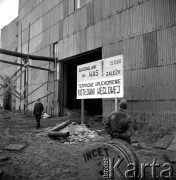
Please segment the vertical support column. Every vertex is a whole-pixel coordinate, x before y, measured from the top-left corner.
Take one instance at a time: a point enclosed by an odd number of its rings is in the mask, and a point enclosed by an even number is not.
[[[19,109],[21,112],[22,106],[21,108],[22,96],[22,75],[21,75],[20,80],[20,94],[21,92],[20,98],[20,102]],[[21,25],[21,53],[23,53],[22,39],[22,22]],[[23,60],[21,57],[21,65],[23,61]],[[21,74],[22,74],[22,67],[21,69]]]
[[[115,111],[119,110],[118,109],[118,100],[119,99],[115,98]]]
[[[29,68],[28,64],[27,64],[26,69],[27,73],[26,78],[26,98],[25,96],[26,104],[26,113],[28,116],[28,100],[29,86]],[[28,60],[27,58],[26,63],[30,63],[29,62],[29,52],[30,48],[29,50],[30,46],[30,22],[29,24],[28,39]]]
[[[84,124],[84,99],[81,99],[81,124]]]

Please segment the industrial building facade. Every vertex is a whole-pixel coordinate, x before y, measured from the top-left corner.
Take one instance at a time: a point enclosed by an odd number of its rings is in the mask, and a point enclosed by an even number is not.
[[[39,61],[28,61],[32,65],[52,69],[51,72],[33,69],[29,70],[29,93],[38,88],[32,95],[28,96],[29,110],[33,109],[33,102],[39,97],[43,97],[42,100],[46,108],[47,112],[57,115],[62,113],[62,108],[75,109],[80,109],[81,105],[80,100],[76,100],[76,83],[77,79],[76,69],[78,65],[118,55],[123,54],[124,58],[124,97],[129,101],[129,111],[136,121],[140,121],[146,123],[156,123],[176,125],[176,118],[175,114],[176,108],[176,37],[176,0],[49,0],[19,0],[18,35],[18,52],[26,53],[50,57],[54,57],[58,63]],[[97,114],[101,114],[105,116],[110,112],[114,110],[114,99],[91,99],[85,101],[85,108],[90,115]],[[21,103],[19,99],[16,99],[16,109],[18,109]],[[20,80],[18,80],[16,85],[17,89],[23,89],[20,85]]]

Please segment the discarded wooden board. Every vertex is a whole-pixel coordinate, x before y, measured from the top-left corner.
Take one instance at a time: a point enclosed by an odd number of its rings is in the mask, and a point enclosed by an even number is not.
[[[11,144],[7,146],[3,149],[7,150],[11,150],[14,151],[12,150],[17,151],[21,150],[27,145],[24,144]]]
[[[166,152],[164,155],[167,160],[171,163],[176,163],[176,152],[174,151],[170,151],[172,152]]]
[[[176,151],[176,134],[175,136],[171,143],[168,147],[167,149],[169,150]]]
[[[165,149],[169,146],[174,138],[174,136],[172,135],[167,135],[165,136],[157,142],[154,146],[154,147],[158,148]]]

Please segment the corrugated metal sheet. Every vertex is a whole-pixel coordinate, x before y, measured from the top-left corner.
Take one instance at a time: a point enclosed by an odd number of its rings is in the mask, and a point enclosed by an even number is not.
[[[63,50],[63,41],[62,40],[58,42],[58,59],[61,60],[63,56],[62,57],[63,52],[62,48]]]
[[[64,38],[66,39],[63,39],[63,55],[62,53],[63,57],[63,58],[67,58],[68,56],[68,38]]]
[[[102,49],[102,59],[107,58],[111,56],[110,53],[110,45],[106,45],[108,46],[103,46]]]
[[[87,28],[87,49],[88,51],[94,49],[94,42],[95,44],[94,39],[95,33],[94,26],[91,26]]]
[[[86,11],[87,15],[86,13],[87,17],[86,15],[87,19],[87,26],[89,26],[94,24],[94,2],[90,2],[86,7]]]
[[[63,18],[66,18],[69,14],[69,0],[64,0],[63,3]]]
[[[110,28],[110,18],[105,19],[107,20],[102,21],[103,31],[103,46],[104,46],[110,43],[110,31],[111,33]]]
[[[68,25],[69,27],[68,20],[69,20],[68,17],[64,19],[63,22],[63,38],[67,37],[69,33],[69,29]]]
[[[153,33],[143,34],[143,38],[144,52],[144,66],[147,67],[153,67],[158,65],[158,58],[157,43],[157,32],[151,32]]]
[[[102,35],[102,22],[98,22],[100,23],[95,24],[95,48],[101,47],[102,45],[102,38],[103,40]]]
[[[82,30],[81,33],[81,53],[88,51],[87,50],[87,30]]]
[[[94,22],[96,23],[100,21],[101,21],[102,17],[102,0],[94,0]]]
[[[85,29],[87,26],[87,22],[86,11],[86,7],[83,7],[80,11],[80,17],[81,15],[80,19],[81,17],[80,27],[81,29]]]
[[[111,1],[103,0],[102,1],[102,18],[105,19],[109,17],[111,13],[110,11],[111,7],[110,9],[111,5],[111,3],[110,5]]]
[[[172,27],[170,27],[166,29],[163,29],[157,32],[158,49],[159,66],[160,65],[162,65],[171,64],[175,62],[175,42],[176,42],[175,38],[176,34],[175,35],[176,31],[176,27],[174,26]]]
[[[170,10],[168,1],[162,0],[158,0],[154,1],[155,10],[156,22],[157,29],[159,29],[165,27],[169,24],[171,23],[169,23],[170,15]]]
[[[69,25],[68,23],[69,27],[69,36],[71,36],[73,34],[74,30],[74,15],[73,14],[69,16]]]
[[[110,50],[111,52],[110,51],[111,56],[114,56],[123,54],[123,46],[122,42],[118,42],[116,43],[110,44]]]
[[[68,57],[74,56],[73,55],[73,35],[70,35],[68,41],[69,45],[68,43]]]
[[[81,33],[79,32],[77,33],[76,34],[76,54],[80,54],[81,52]]]
[[[69,15],[71,15],[74,11],[74,0],[69,0]]]
[[[176,23],[176,10],[175,12],[176,6],[176,1],[174,0],[169,0],[168,2],[169,6],[170,18],[170,25],[175,25]]]

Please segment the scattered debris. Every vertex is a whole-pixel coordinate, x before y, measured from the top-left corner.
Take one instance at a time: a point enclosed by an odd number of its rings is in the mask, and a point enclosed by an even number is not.
[[[159,141],[153,146],[157,148],[165,149],[169,146],[172,141],[174,137],[173,135],[167,135],[163,137],[164,138],[159,139]]]
[[[76,125],[72,124],[69,125],[60,131],[63,132],[68,132],[70,133],[70,137],[69,135],[68,140],[70,143],[75,142],[83,142],[81,141],[88,142],[90,140],[92,140],[97,137],[98,137],[98,133],[96,131],[92,131],[85,126],[84,124],[80,125]]]
[[[9,157],[2,155],[0,155],[0,162],[4,162],[9,160]]]
[[[170,144],[167,149],[169,150],[176,151],[176,134],[175,136]]]
[[[3,149],[7,150],[11,150],[18,151],[23,149],[26,145],[22,144],[11,144],[7,146]]]
[[[44,113],[42,117],[45,119],[47,118],[51,118],[52,116],[46,113]]]
[[[68,120],[67,121],[55,126],[55,127],[50,130],[54,131],[58,131],[64,128],[70,124],[71,122],[72,121]]]
[[[166,152],[164,155],[165,159],[169,162],[172,163],[176,163],[176,152],[174,151],[169,151],[171,152]]]

